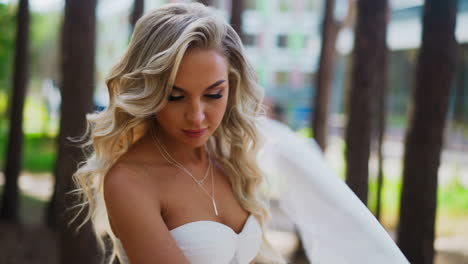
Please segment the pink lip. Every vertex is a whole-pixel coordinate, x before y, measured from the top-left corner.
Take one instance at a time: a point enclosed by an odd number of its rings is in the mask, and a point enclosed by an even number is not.
[[[205,129],[191,130],[183,130],[184,133],[188,136],[193,138],[197,138],[202,136],[203,135],[204,135],[207,130],[207,128],[203,128]]]

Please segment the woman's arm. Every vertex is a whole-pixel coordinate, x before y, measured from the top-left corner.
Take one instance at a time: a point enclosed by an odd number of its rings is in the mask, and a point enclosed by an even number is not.
[[[104,187],[104,196],[109,218],[112,219],[112,225],[113,231],[120,240],[130,263],[147,264],[165,263],[184,264],[189,263],[171,235],[161,215],[161,206],[160,201],[157,197],[157,190],[154,190],[154,186],[145,182],[144,176],[135,172],[139,171],[130,165],[115,165],[108,173],[105,178]]]

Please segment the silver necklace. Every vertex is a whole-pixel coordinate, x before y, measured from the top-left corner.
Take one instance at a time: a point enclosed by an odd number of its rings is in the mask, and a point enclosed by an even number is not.
[[[212,168],[211,159],[209,154],[207,151],[208,157],[208,168],[203,179],[199,180],[195,178],[191,172],[189,171],[182,165],[173,158],[164,147],[158,139],[154,135],[153,130],[152,128],[151,135],[153,140],[156,146],[162,155],[166,160],[168,162],[174,166],[180,169],[189,175],[206,194],[211,198],[213,207],[215,212],[215,216],[219,216],[214,196],[214,178]],[[212,181],[212,185],[211,188],[212,194],[210,195],[203,185],[204,180],[208,177],[208,172],[210,172]]]

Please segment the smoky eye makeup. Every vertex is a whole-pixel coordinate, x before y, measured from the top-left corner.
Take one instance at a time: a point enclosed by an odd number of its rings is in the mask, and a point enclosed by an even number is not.
[[[223,97],[223,94],[220,92],[212,94],[205,94],[204,97],[212,99],[219,99]],[[182,99],[186,96],[180,95],[181,96],[176,96],[170,95],[168,98],[169,101],[177,101]]]
[[[202,95],[206,98],[213,99],[219,99],[223,97],[223,90],[225,89],[219,89],[218,91],[209,93]],[[185,95],[172,95],[171,93],[167,99],[170,101],[177,101],[182,99],[185,98]],[[179,92],[175,92],[175,94],[180,94]]]
[[[214,99],[219,99],[223,97],[223,94],[225,89],[226,88],[222,86],[220,87],[213,86],[215,87],[208,88],[205,90],[215,90],[203,95],[205,98]],[[169,95],[168,100],[169,101],[177,101],[182,99],[185,97],[184,92],[184,90],[175,86],[172,92],[172,93],[176,94],[180,94],[178,95]],[[219,88],[217,89],[212,89],[214,88]]]
[[[222,98],[223,95],[221,93],[217,93],[215,94],[209,94],[205,95],[206,97],[214,99],[218,99]]]
[[[168,97],[167,96],[168,101],[176,101],[181,99],[185,97],[182,92],[175,90],[171,92]]]
[[[169,101],[176,101],[181,99],[185,97],[183,96],[174,96],[170,95],[168,98]]]

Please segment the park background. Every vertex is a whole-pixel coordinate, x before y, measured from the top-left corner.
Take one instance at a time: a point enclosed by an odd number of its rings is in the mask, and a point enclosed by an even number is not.
[[[360,10],[379,6],[370,4],[359,6],[357,1],[349,0],[247,0],[239,1],[219,0],[205,2],[218,8],[220,15],[232,22],[235,12],[239,12],[239,27],[248,57],[256,69],[260,84],[265,88],[267,105],[271,107],[271,116],[287,124],[301,135],[310,137],[314,134],[324,150],[327,159],[340,177],[366,177],[365,186],[354,186],[360,197],[364,197],[368,206],[395,239],[401,215],[400,210],[405,161],[404,152],[408,145],[406,137],[410,129],[412,109],[416,107],[414,91],[418,85],[417,73],[419,52],[423,42],[423,15],[426,2],[420,0],[379,0],[386,9],[374,10],[384,22],[384,28],[376,27],[364,32],[379,32],[370,36],[369,43],[381,43],[383,34],[385,46],[370,46],[360,59],[362,64],[380,54],[384,67],[374,67],[374,72],[353,72],[353,47],[358,39],[355,33]],[[64,71],[61,62],[61,42],[66,4],[74,2],[77,7],[91,1],[29,0],[29,35],[26,55],[28,74],[24,75],[25,93],[22,109],[22,144],[15,147],[20,149],[20,169],[17,177],[20,198],[12,214],[6,212],[7,193],[2,186],[2,220],[0,228],[0,263],[72,263],[63,261],[62,247],[67,243],[57,243],[61,228],[47,217],[48,205],[54,192],[54,177],[59,146],[58,137],[61,125],[61,82]],[[414,259],[413,263],[468,263],[468,0],[446,1],[458,3],[455,18],[453,55],[441,54],[448,64],[452,63],[446,85],[433,88],[446,91],[447,97],[440,96],[444,120],[425,130],[442,130],[443,146],[436,154],[440,159],[440,166],[436,167],[437,192],[431,194],[431,188],[425,189],[425,185],[407,184],[421,199],[408,204],[413,207],[430,207],[431,195],[436,195],[437,215],[433,217],[435,236],[433,246],[435,253],[434,259],[423,255],[424,262]],[[94,111],[102,110],[109,102],[104,80],[110,69],[124,52],[132,30],[132,15],[137,9],[133,0],[97,0],[93,10],[95,17],[95,61],[92,106]],[[0,187],[6,183],[7,157],[13,141],[9,134],[12,129],[15,85],[15,52],[21,48],[17,41],[19,1],[0,0],[0,166],[3,172],[0,178]],[[367,172],[362,175],[350,171],[356,161],[346,156],[347,130],[351,125],[352,115],[370,120],[365,128],[371,132],[361,134],[368,157],[366,161]],[[277,245],[300,262],[301,254],[293,226],[279,212],[272,227],[272,238],[279,241]],[[381,80],[371,82],[370,89],[352,84],[359,74],[366,76],[382,76]],[[407,216],[416,224],[431,223],[430,212]],[[190,2],[180,1],[143,0],[143,13],[167,2]],[[415,176],[407,175],[423,182],[433,182],[433,174]],[[365,104],[366,99],[370,103],[364,112],[355,112],[351,105]],[[447,67],[439,66],[432,75],[424,75],[428,83]],[[379,156],[382,160],[381,199],[379,203]],[[75,21],[78,27],[86,28],[86,23],[78,17]],[[324,115],[326,121],[315,123],[318,113]],[[350,95],[353,89],[364,99],[358,100]],[[319,94],[319,86],[329,90],[328,95]],[[429,59],[426,64],[437,64],[441,58]],[[374,21],[366,21],[362,11],[363,25],[373,25]],[[450,38],[438,38],[438,43],[450,42]],[[366,158],[366,154],[356,153],[354,157]],[[382,112],[385,118],[375,114]],[[427,92],[426,97],[434,94]]]

